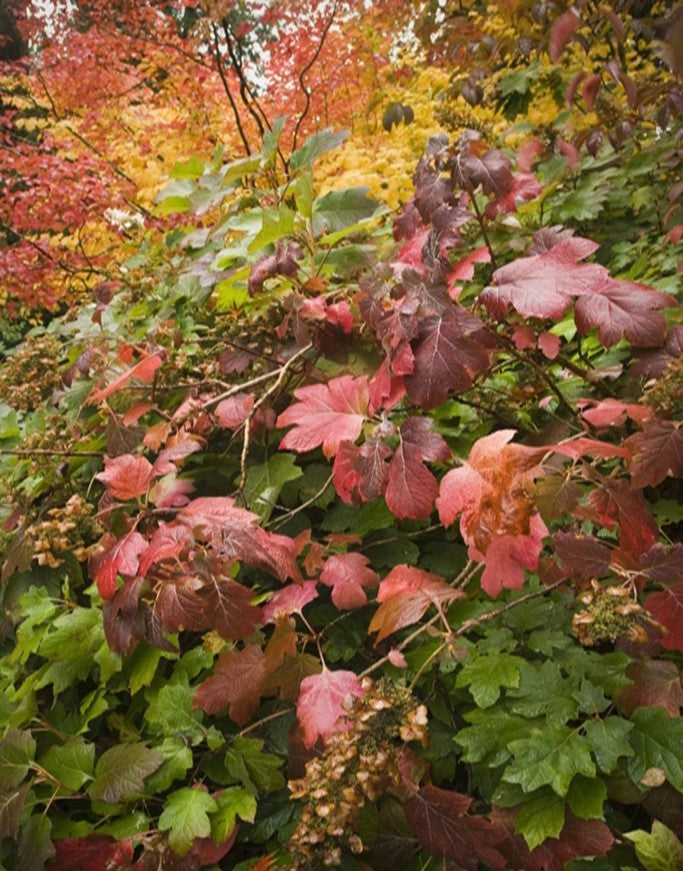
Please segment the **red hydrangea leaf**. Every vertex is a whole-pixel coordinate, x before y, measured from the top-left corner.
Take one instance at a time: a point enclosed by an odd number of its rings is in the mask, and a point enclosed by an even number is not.
[[[470,547],[469,552],[471,558],[479,559],[483,557],[485,568],[480,581],[482,589],[494,598],[504,589],[520,589],[524,586],[525,576],[524,569],[533,570],[537,569],[543,540],[548,531],[539,515],[532,515],[529,524],[529,535],[494,535],[484,555],[480,554],[476,548]]]
[[[435,502],[441,522],[446,527],[450,526],[466,507],[478,500],[484,486],[484,482],[480,474],[468,462],[461,466],[448,472],[441,481],[439,495]]]
[[[91,394],[89,398],[89,402],[99,402],[106,398],[123,387],[130,379],[134,379],[149,383],[153,380],[155,372],[162,364],[162,359],[160,355],[156,354],[142,360],[130,369],[120,375],[106,387]]]
[[[221,655],[216,663],[213,675],[204,680],[194,693],[192,705],[210,715],[218,714],[227,708],[231,719],[239,726],[244,726],[251,718],[258,707],[266,677],[265,655],[261,647],[251,643],[241,650],[233,650]]]
[[[161,523],[154,532],[145,551],[141,557],[139,565],[139,573],[144,576],[152,565],[165,559],[169,559],[177,556],[194,541],[187,527],[174,523]]]
[[[403,564],[394,567],[381,582],[377,596],[380,606],[373,616],[368,631],[378,633],[376,643],[380,642],[389,635],[398,630],[418,622],[432,604],[447,604],[465,595],[448,585],[443,578],[415,567]]]
[[[243,640],[251,635],[256,627],[262,622],[262,616],[259,608],[250,603],[255,593],[232,579],[211,575],[202,585],[198,593],[204,603],[204,612],[209,626],[222,637],[229,640]]]
[[[624,717],[629,717],[637,707],[664,707],[672,717],[678,717],[683,703],[683,689],[680,671],[674,663],[664,660],[639,659],[630,663],[625,674],[631,681],[630,685],[617,687],[613,699],[618,710]]]
[[[202,446],[199,441],[191,436],[186,431],[182,431],[168,438],[165,448],[161,451],[154,464],[154,473],[159,475],[177,471],[176,465],[188,456],[200,450]]]
[[[253,394],[249,394],[242,392],[223,400],[215,407],[215,413],[221,426],[235,430],[241,426],[247,418],[253,407],[255,399]]]
[[[683,429],[680,422],[655,418],[644,423],[642,432],[633,435],[626,439],[625,444],[633,454],[628,466],[632,477],[632,485],[637,488],[648,486],[656,486],[669,476],[683,478]]]
[[[187,525],[201,538],[209,542],[216,555],[228,565],[238,561],[263,570],[282,580],[289,578],[300,580],[301,576],[296,560],[296,544],[291,538],[268,532],[256,525],[257,515],[236,506],[230,497],[199,497],[180,510],[178,520]]]
[[[458,305],[451,305],[443,315],[425,318],[422,322],[414,347],[414,372],[403,379],[409,398],[425,410],[429,410],[443,403],[451,390],[463,392],[470,387],[475,376],[488,368],[490,351],[493,345],[493,338],[481,320]]]
[[[489,149],[480,155],[476,153],[482,146],[481,141],[474,137],[469,137],[461,145],[457,153],[449,164],[452,171],[453,180],[464,190],[471,192],[481,185],[483,192],[488,196],[500,197],[505,196],[514,184],[514,177],[511,171],[510,161],[498,149]]]
[[[512,176],[512,181],[505,192],[486,205],[485,212],[486,217],[492,220],[499,214],[504,214],[516,211],[518,201],[528,201],[534,199],[540,195],[543,189],[534,175],[530,173],[519,173]]]
[[[104,537],[101,542],[104,547],[104,552],[92,558],[89,568],[90,575],[94,578],[100,595],[105,599],[109,599],[114,595],[116,588],[116,579],[118,574],[128,577],[137,575],[140,555],[147,549],[147,543],[139,532],[132,530],[120,539],[108,533]]]
[[[301,613],[303,608],[318,597],[315,580],[308,580],[301,584],[290,584],[274,592],[271,598],[262,608],[262,614],[264,623],[274,622],[278,616],[296,613]]]
[[[483,817],[471,816],[467,814],[473,798],[463,794],[443,789],[427,784],[405,802],[405,814],[409,825],[423,847],[433,855],[454,860],[461,871],[475,871],[482,863],[484,867],[503,870],[507,864],[496,846],[505,838],[505,832]]]
[[[356,378],[347,375],[332,380],[328,383],[307,386],[295,390],[294,394],[299,401],[289,406],[278,418],[277,426],[282,427],[294,424],[294,428],[284,435],[279,448],[303,453],[322,445],[323,451],[328,458],[334,455],[343,441],[355,442],[360,434],[364,422],[369,412],[369,398],[367,377]]]
[[[348,335],[352,332],[354,323],[353,318],[353,314],[349,305],[345,300],[340,302],[327,305],[325,312],[325,319],[330,323],[340,327],[343,332]]]
[[[133,848],[129,840],[117,841],[108,836],[90,835],[82,838],[74,838],[60,839],[53,842],[56,852],[48,867],[53,871],[72,871],[76,869],[80,871],[101,871],[106,868],[129,868],[133,862]]]
[[[105,457],[105,470],[95,475],[96,479],[101,480],[105,485],[110,496],[115,499],[122,500],[135,499],[147,492],[152,476],[152,464],[145,458],[128,454],[124,454],[113,458]]]
[[[590,240],[572,236],[561,239],[549,249],[541,253],[518,259],[496,270],[493,275],[493,285],[486,288],[479,296],[489,313],[500,320],[504,319],[509,308],[513,308],[524,317],[560,319],[576,295],[592,293],[597,286],[604,285],[608,279],[608,271],[598,264],[583,264],[578,262],[595,252],[599,246]]]
[[[144,582],[142,578],[135,578],[128,581],[121,587],[117,589],[112,598],[103,603],[103,626],[107,642],[111,650],[121,654],[130,654],[146,634],[146,613],[148,606],[140,600],[140,592]]]
[[[561,341],[559,337],[544,330],[538,337],[538,346],[546,358],[552,360],[556,358],[560,350],[561,345]]]
[[[614,425],[622,425],[628,418],[641,424],[652,417],[653,412],[651,407],[632,403],[625,403],[619,400],[608,398],[597,403],[592,407],[584,409],[581,413],[582,418],[595,428],[602,428]]]
[[[209,628],[210,623],[206,615],[205,601],[200,597],[199,592],[202,587],[202,581],[198,577],[190,575],[184,575],[168,580],[164,580],[158,590],[154,606],[154,610],[167,630],[173,632],[178,632],[183,630],[196,631],[202,631]]]
[[[572,9],[559,16],[553,23],[550,34],[548,50],[551,59],[553,63],[557,63],[580,23],[580,18],[577,12]]]
[[[400,433],[400,442],[389,464],[387,485],[385,496],[388,507],[398,519],[427,519],[432,512],[434,501],[438,493],[438,485],[434,475],[424,466],[425,461],[446,461],[450,456],[450,449],[442,437],[431,430],[432,422],[428,417],[409,417],[402,426]]]
[[[338,609],[355,609],[361,607],[367,603],[367,596],[364,588],[374,588],[379,582],[379,575],[368,567],[368,558],[358,552],[329,556],[321,573],[320,582],[332,588],[332,601]]]
[[[518,350],[524,350],[536,347],[537,341],[535,332],[530,326],[520,324],[515,326],[512,335],[512,339],[515,345]]]
[[[553,538],[553,550],[570,572],[572,578],[583,580],[598,579],[606,577],[609,573],[611,554],[610,549],[593,537],[587,536],[578,537],[566,532],[559,531]]]
[[[399,251],[396,259],[399,266],[409,266],[415,269],[419,272],[425,272],[426,268],[423,263],[423,250],[431,231],[431,227],[426,227],[418,232],[407,241]]]
[[[344,730],[349,723],[345,718],[348,709],[346,701],[350,698],[363,696],[360,679],[354,672],[342,670],[334,671],[324,668],[320,674],[306,676],[302,681],[296,707],[297,718],[302,730],[304,746],[312,748],[320,736],[324,740],[333,733]]]
[[[332,470],[333,484],[336,491],[342,500],[348,504],[352,504],[361,477],[360,472],[356,467],[355,462],[359,456],[359,448],[350,442],[342,442],[339,446],[334,461]]]
[[[385,488],[390,467],[386,464],[392,453],[380,434],[376,432],[361,445],[356,456],[352,461],[352,465],[359,475],[355,490],[361,502],[370,501],[384,494]]]
[[[569,457],[574,460],[584,456],[607,458],[622,457],[626,458],[630,457],[630,451],[625,447],[621,445],[617,445],[586,437],[580,436],[568,441],[547,447],[556,453]]]
[[[388,410],[398,403],[406,393],[403,377],[392,373],[388,358],[385,359],[369,381],[369,394],[371,406],[376,409],[384,408]],[[411,354],[410,346],[405,343]],[[412,373],[412,364],[410,369]]]
[[[683,651],[683,581],[669,585],[664,585],[662,591],[653,593],[646,598],[643,604],[647,611],[660,623],[668,629],[661,639],[662,646],[671,650]]]
[[[676,305],[673,297],[644,285],[626,281],[610,281],[595,288],[595,292],[581,296],[575,305],[575,321],[580,333],[585,334],[595,327],[601,342],[607,347],[615,345],[623,336],[634,346],[643,348],[658,347],[662,345],[666,331],[666,321],[658,309]]]
[[[620,545],[625,552],[636,559],[649,551],[659,537],[657,525],[648,511],[646,503],[641,492],[632,490],[626,482],[621,481],[595,488],[591,493],[589,499],[599,521],[609,529],[618,528]]]

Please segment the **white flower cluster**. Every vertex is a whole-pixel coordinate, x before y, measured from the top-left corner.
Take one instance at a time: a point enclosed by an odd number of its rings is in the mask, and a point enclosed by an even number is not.
[[[109,208],[104,211],[104,218],[109,224],[119,230],[126,231],[144,227],[144,220],[141,215],[116,208]]]

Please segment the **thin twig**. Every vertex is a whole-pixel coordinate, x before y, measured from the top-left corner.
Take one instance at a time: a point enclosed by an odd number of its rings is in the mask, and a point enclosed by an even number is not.
[[[320,489],[314,495],[294,509],[289,511],[267,524],[274,528],[278,528],[293,517],[313,504],[322,496],[331,484],[334,476],[330,475]]]
[[[20,449],[0,449],[0,455],[4,455],[25,456],[29,457],[34,456],[47,456],[84,457],[96,457],[101,458],[105,452],[68,450],[42,449]]]

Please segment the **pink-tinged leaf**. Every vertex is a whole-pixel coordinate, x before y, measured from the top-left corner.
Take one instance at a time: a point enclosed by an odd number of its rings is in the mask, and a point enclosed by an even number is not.
[[[523,172],[530,172],[535,162],[543,152],[545,147],[543,142],[537,138],[533,138],[524,144],[519,150],[517,154],[517,166]]]
[[[403,379],[410,399],[424,409],[429,410],[443,403],[448,395],[449,391],[462,392],[470,387],[476,375],[486,370],[489,364],[489,356],[494,343],[493,338],[481,320],[458,305],[451,305],[442,316],[427,317],[421,323],[419,333],[413,349],[414,355],[413,373]]]
[[[355,464],[359,456],[359,448],[350,442],[342,442],[339,446],[334,461],[332,470],[333,484],[337,493],[345,503],[352,504],[360,481],[360,473]]]
[[[402,652],[395,648],[393,648],[388,652],[387,657],[388,661],[396,668],[407,668],[407,662]]]
[[[146,616],[149,611],[149,606],[139,598],[144,579],[137,577],[127,581],[116,590],[112,598],[105,601],[102,609],[104,633],[108,644],[111,650],[122,655],[127,655],[133,652],[139,642],[146,634]]]
[[[597,264],[583,264],[578,262],[594,252],[600,246],[589,240],[574,236],[561,239],[548,250],[516,260],[496,270],[492,277],[493,284],[480,293],[480,300],[494,317],[503,320],[511,306],[524,317],[560,319],[577,295],[593,293],[596,287],[604,285],[609,279],[607,269]]]
[[[559,337],[544,330],[540,335],[538,339],[538,346],[539,348],[547,359],[552,360],[556,358],[559,353],[561,345],[561,341]]]
[[[204,603],[204,612],[210,627],[223,638],[236,641],[243,640],[250,636],[258,625],[262,623],[261,609],[251,604],[254,592],[231,579],[213,575],[204,581],[198,593]]]
[[[456,262],[451,269],[448,276],[448,281],[449,285],[456,281],[471,280],[474,276],[474,265],[477,263],[489,263],[491,259],[490,251],[485,245],[475,249],[467,255]]]
[[[358,609],[367,603],[367,596],[364,588],[375,588],[379,582],[379,577],[373,570],[368,567],[368,558],[358,552],[329,556],[320,576],[321,583],[332,588],[331,598],[334,605],[339,609]]]
[[[653,409],[649,406],[631,403],[625,403],[619,400],[609,398],[598,402],[592,407],[583,409],[580,416],[594,428],[602,428],[614,425],[622,425],[627,418],[641,424],[653,416]]]
[[[670,585],[664,585],[662,590],[648,596],[644,602],[644,607],[655,619],[665,627],[667,631],[661,639],[662,646],[671,650],[677,650],[683,652],[683,582],[678,582]]]
[[[227,708],[231,719],[240,727],[247,724],[258,707],[266,677],[265,655],[261,647],[252,643],[241,650],[233,650],[220,656],[214,668],[214,674],[202,682],[193,696],[193,707],[198,708],[210,715],[218,714]]]
[[[600,579],[608,576],[611,559],[611,550],[592,536],[584,536],[578,537],[566,532],[560,531],[553,537],[553,548],[556,554],[571,573],[571,577],[578,580]]]
[[[255,399],[253,394],[249,394],[242,392],[223,400],[216,406],[215,413],[221,426],[234,430],[238,429],[246,420],[253,407]]]
[[[637,559],[650,550],[659,537],[659,530],[647,507],[641,492],[631,489],[627,483],[622,480],[596,488],[590,493],[589,500],[598,520],[609,529],[618,529],[621,548],[632,557]]]
[[[262,608],[263,623],[271,623],[284,614],[288,616],[294,613],[301,613],[303,608],[318,597],[316,580],[308,580],[301,584],[290,584],[274,592],[271,598]]]
[[[155,407],[152,403],[146,402],[138,402],[129,408],[122,417],[122,424],[127,427],[134,424],[146,413]]]
[[[418,232],[404,244],[397,256],[395,266],[395,272],[399,278],[402,271],[406,266],[410,266],[420,273],[426,272],[426,267],[423,262],[423,250],[431,231],[431,227],[426,227]]]
[[[450,456],[450,449],[442,437],[431,431],[432,422],[430,418],[422,417],[410,417],[403,424],[400,432],[401,440],[389,464],[388,478],[385,496],[388,507],[398,519],[427,519],[432,512],[434,501],[438,493],[438,485],[436,479],[423,463],[427,461],[446,461]]]
[[[548,52],[553,63],[557,63],[562,55],[565,48],[573,36],[580,24],[580,18],[577,12],[573,8],[557,18],[552,25],[549,41]]]
[[[550,451],[576,460],[583,456],[588,456],[608,459],[616,457],[630,458],[630,451],[625,447],[586,437],[580,436],[568,441],[547,447]]]
[[[582,95],[585,102],[589,109],[593,108],[596,96],[602,84],[602,79],[601,74],[597,73],[589,76],[584,83],[582,90]]]
[[[155,372],[162,364],[162,357],[158,354],[154,354],[138,363],[130,369],[120,375],[106,387],[90,394],[89,401],[94,403],[102,401],[120,389],[131,379],[135,379],[145,383],[149,383],[153,380]]]
[[[181,575],[163,581],[157,592],[154,609],[164,627],[171,632],[179,632],[183,630],[194,631],[202,631],[208,629],[210,625],[206,615],[206,606],[199,594],[202,584],[201,578],[191,575]]]
[[[95,581],[100,595],[105,599],[111,598],[115,594],[117,574],[127,577],[132,577],[137,575],[140,555],[147,549],[147,543],[139,532],[132,530],[119,540],[108,532],[99,543],[105,550],[91,559],[89,566],[89,572]]]
[[[350,671],[332,671],[324,667],[322,673],[305,677],[301,682],[296,708],[297,718],[302,730],[304,746],[312,748],[320,736],[324,740],[330,735],[348,727],[348,721],[345,717],[348,709],[348,701],[354,697],[361,697],[363,693],[358,675]]]
[[[549,533],[540,515],[536,514],[529,519],[529,535],[497,535],[493,536],[484,556],[485,567],[480,582],[483,590],[493,598],[497,597],[503,589],[522,589],[525,579],[525,569],[532,571],[538,568],[539,557],[543,546],[543,538]],[[478,551],[470,547],[470,555],[476,559]]]
[[[371,378],[369,384],[369,396],[371,406],[376,409],[382,408],[389,410],[405,396],[406,391],[402,376],[392,374],[388,358],[385,358],[381,365]]]
[[[334,325],[339,326],[344,334],[349,335],[352,333],[354,324],[352,311],[348,303],[342,300],[341,302],[327,305],[325,313],[325,319],[330,323]]]
[[[675,663],[663,660],[640,659],[630,663],[625,674],[631,681],[630,685],[618,687],[613,696],[616,707],[623,716],[629,717],[637,707],[664,707],[672,717],[678,717],[683,703],[683,687],[681,683],[681,674]]]
[[[482,866],[497,871],[502,871],[507,865],[497,846],[505,837],[505,833],[484,817],[467,815],[473,798],[463,794],[443,789],[427,784],[405,801],[405,813],[408,824],[417,837],[422,847],[435,856],[453,859],[460,871],[473,871]]]
[[[560,138],[556,139],[556,146],[565,159],[570,169],[576,169],[579,163],[579,154],[575,146],[568,142]]]
[[[194,484],[189,479],[181,479],[173,472],[158,479],[149,490],[148,498],[150,503],[158,508],[179,508],[189,503],[189,496],[195,489]]]
[[[110,496],[115,499],[122,500],[135,499],[146,493],[152,478],[152,466],[146,458],[125,454],[114,458],[105,457],[105,471],[96,474],[95,478],[102,481],[105,485]]]
[[[190,435],[186,432],[182,430],[167,439],[165,448],[159,454],[154,464],[153,470],[155,474],[161,475],[177,471],[176,466],[188,456],[202,449],[202,444],[195,438]]]
[[[138,572],[144,577],[152,565],[163,560],[175,558],[186,548],[190,547],[193,541],[190,531],[184,526],[173,523],[161,523],[154,532],[140,560]]]
[[[575,308],[575,321],[580,333],[585,334],[595,327],[602,343],[607,347],[615,345],[623,336],[636,347],[645,348],[662,346],[666,332],[666,321],[658,310],[677,305],[673,296],[634,282],[611,280],[601,286],[596,286],[593,293],[583,295],[577,300]]]
[[[513,328],[512,339],[515,345],[518,350],[524,350],[536,347],[537,342],[536,333],[530,326],[518,324]]]
[[[381,603],[379,609],[374,613],[368,632],[378,632],[377,643],[399,629],[411,625],[420,620],[430,605],[449,603],[463,596],[462,591],[455,590],[446,583],[443,578],[420,569],[402,564],[393,568],[380,584],[377,601]]]
[[[294,428],[285,435],[280,444],[281,449],[287,449],[302,453],[322,445],[325,456],[329,458],[335,454],[341,442],[347,441],[354,442],[360,434],[364,421],[369,413],[369,398],[367,377],[356,378],[347,375],[332,380],[328,383],[311,385],[293,391],[298,401],[289,406],[278,418],[277,427],[283,427],[294,424]]]
[[[629,465],[633,486],[639,489],[648,486],[656,486],[668,477],[683,478],[683,428],[679,422],[655,418],[644,423],[642,432],[633,435],[626,439],[625,445],[632,453]]]

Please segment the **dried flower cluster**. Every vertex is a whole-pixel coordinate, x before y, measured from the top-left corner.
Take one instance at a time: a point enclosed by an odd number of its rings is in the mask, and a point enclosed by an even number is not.
[[[409,690],[382,680],[375,682],[366,677],[361,684],[365,692],[361,698],[349,698],[348,711],[349,728],[331,735],[322,754],[307,763],[305,776],[288,784],[292,798],[304,800],[303,810],[297,827],[290,838],[289,846],[293,859],[292,869],[307,869],[337,867],[342,863],[342,851],[346,848],[356,855],[363,852],[363,843],[354,830],[354,820],[366,801],[375,801],[391,786],[399,785],[398,751],[401,742],[417,741],[427,744],[427,711],[425,705],[417,705]]]
[[[47,518],[30,524],[25,531],[26,539],[32,543],[34,558],[39,564],[55,568],[62,564],[65,553],[72,553],[80,563],[87,559],[93,542],[102,535],[102,526],[93,515],[94,508],[79,495],[74,493],[64,506],[47,510]]]
[[[30,411],[38,407],[40,403],[62,384],[62,378],[59,369],[59,364],[63,349],[59,340],[55,336],[44,335],[38,337],[28,338],[17,352],[3,364],[0,374],[0,397],[6,400],[13,408],[24,411]]]
[[[662,629],[633,597],[631,590],[628,586],[601,586],[597,581],[592,580],[592,589],[581,594],[579,601],[587,607],[573,615],[572,629],[582,645],[590,647],[606,642],[614,642],[621,638],[626,639],[635,645],[647,642],[647,628]]]

